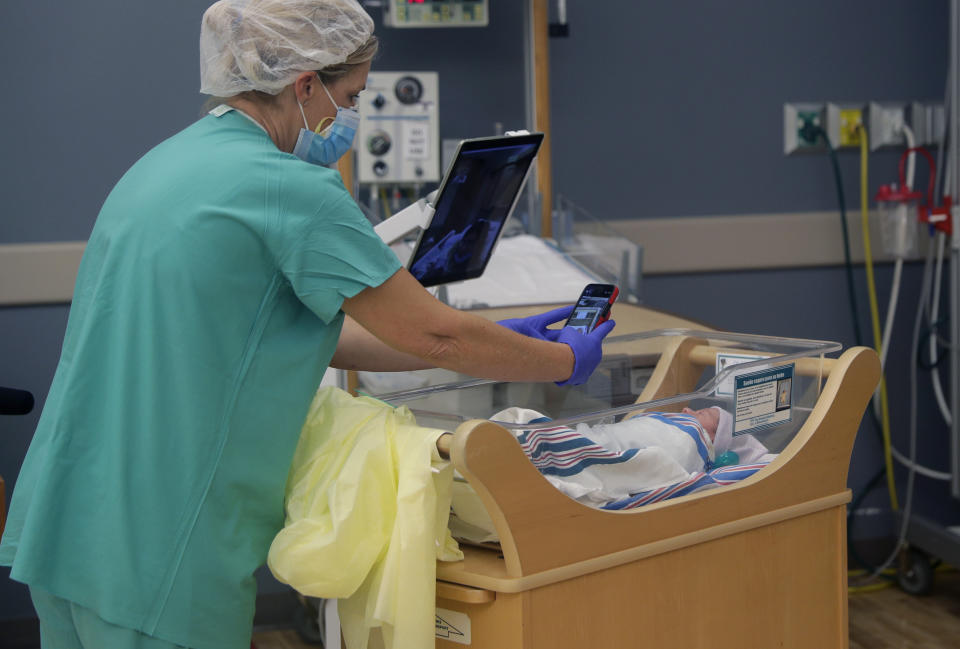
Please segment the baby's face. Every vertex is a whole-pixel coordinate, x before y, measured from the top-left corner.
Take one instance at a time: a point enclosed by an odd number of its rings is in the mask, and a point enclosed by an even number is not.
[[[683,408],[682,413],[692,415],[696,418],[707,433],[712,442],[715,438],[719,422],[719,410],[712,407],[697,410],[693,410],[689,408]]]

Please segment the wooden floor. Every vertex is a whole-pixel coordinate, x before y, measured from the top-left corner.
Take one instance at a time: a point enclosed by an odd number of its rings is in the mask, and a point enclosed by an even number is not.
[[[869,593],[853,594],[849,597],[850,649],[943,649],[960,647],[960,571],[938,572],[934,578],[932,591],[927,595],[918,597],[907,594],[895,587]]]
[[[850,649],[957,649],[960,645],[960,571],[937,573],[931,594],[920,597],[908,595],[894,586],[877,591],[851,594],[849,599]],[[257,649],[314,649],[318,646],[302,642],[296,632],[291,630],[274,630],[256,632],[253,639]]]

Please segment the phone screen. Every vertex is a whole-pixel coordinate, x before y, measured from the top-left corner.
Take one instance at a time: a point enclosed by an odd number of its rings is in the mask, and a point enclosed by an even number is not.
[[[585,334],[593,330],[600,321],[608,314],[611,302],[611,297],[616,295],[616,287],[612,285],[591,284],[586,287],[579,298],[571,315],[564,326],[574,328]]]

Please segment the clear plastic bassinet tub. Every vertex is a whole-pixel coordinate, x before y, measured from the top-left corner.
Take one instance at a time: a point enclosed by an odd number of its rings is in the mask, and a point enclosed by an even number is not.
[[[482,419],[492,421],[511,431],[540,473],[565,494],[585,504],[604,509],[628,509],[733,483],[761,470],[790,443],[816,403],[833,361],[827,355],[842,348],[834,342],[683,329],[662,329],[607,338],[603,360],[587,384],[561,388],[551,383],[510,383],[462,378],[446,383],[373,396],[396,406],[408,406],[420,425],[453,431],[467,420]],[[459,537],[475,541],[492,540],[484,523],[481,530],[461,530]]]

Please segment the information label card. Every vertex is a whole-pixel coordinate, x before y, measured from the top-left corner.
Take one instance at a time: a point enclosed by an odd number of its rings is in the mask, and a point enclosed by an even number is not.
[[[760,429],[782,424],[791,420],[792,390],[792,382],[794,371],[794,363],[740,375],[734,377],[734,435],[739,435]]]

